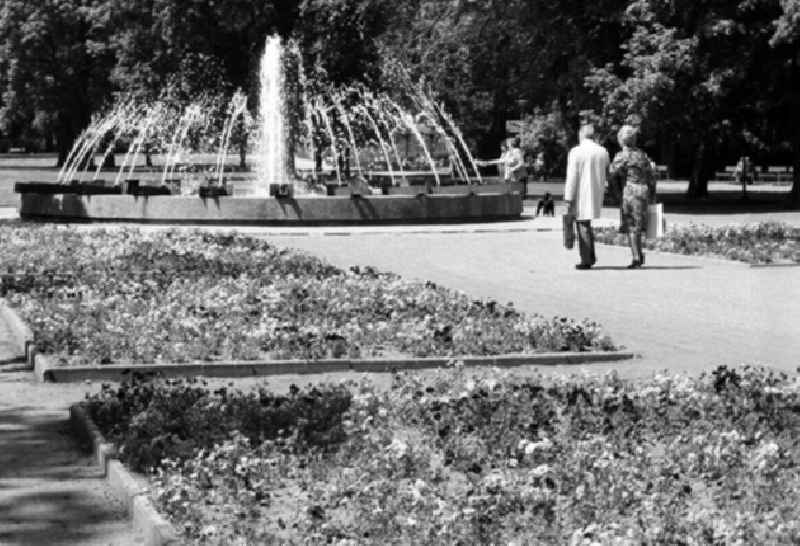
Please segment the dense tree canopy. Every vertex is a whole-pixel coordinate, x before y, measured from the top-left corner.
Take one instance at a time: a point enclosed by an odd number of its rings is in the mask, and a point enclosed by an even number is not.
[[[0,131],[25,140],[42,134],[48,143],[63,152],[70,146],[72,139],[87,125],[93,110],[104,104],[108,96],[110,70],[113,63],[113,52],[109,49],[102,19],[96,16],[96,3],[78,0],[43,0],[39,3],[22,0],[5,0],[0,11],[0,85],[2,91],[2,106],[0,110]]]
[[[736,153],[758,156],[780,148],[780,139],[788,135],[774,133],[778,126],[767,122],[771,110],[781,101],[783,92],[773,86],[785,70],[785,53],[769,43],[781,10],[777,2],[766,0],[724,1],[683,1],[633,0],[625,10],[625,21],[631,33],[622,46],[624,55],[618,63],[595,69],[587,78],[587,84],[598,92],[603,101],[604,118],[613,128],[632,116],[641,121],[643,130],[667,149],[660,155],[679,169],[688,166],[691,195],[700,196],[707,194],[707,181],[714,170]]]
[[[259,58],[267,35],[275,33],[298,41],[311,80],[337,83],[360,82],[391,93],[417,81],[446,104],[479,154],[494,154],[510,119],[524,119],[523,139],[530,150],[544,152],[551,167],[563,163],[562,150],[574,140],[579,118],[591,110],[611,146],[616,127],[625,120],[640,123],[647,151],[677,175],[690,177],[692,195],[703,196],[712,171],[746,154],[765,164],[797,163],[800,152],[800,57],[800,0],[600,0],[588,3],[577,0],[411,0],[402,3],[383,0],[44,0],[37,2],[4,0],[0,13],[0,128],[3,138],[58,150],[62,156],[93,114],[122,94],[151,99],[166,94],[179,102],[202,94],[230,95],[237,87],[256,97]],[[800,184],[795,183],[795,199],[800,199]]]

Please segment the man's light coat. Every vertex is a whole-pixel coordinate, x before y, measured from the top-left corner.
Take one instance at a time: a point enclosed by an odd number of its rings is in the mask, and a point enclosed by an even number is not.
[[[565,193],[565,199],[573,202],[577,220],[588,220],[600,218],[606,181],[606,176],[610,160],[607,150],[590,139],[583,139],[578,146],[572,148],[568,155],[567,175]]]

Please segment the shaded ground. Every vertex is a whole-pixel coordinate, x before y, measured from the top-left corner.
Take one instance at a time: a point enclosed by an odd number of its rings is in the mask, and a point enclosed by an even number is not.
[[[85,385],[42,385],[36,383],[31,372],[23,370],[20,363],[10,363],[16,356],[7,341],[10,335],[5,326],[0,320],[0,355],[6,362],[0,366],[0,545],[131,545],[143,542],[132,531],[125,508],[106,485],[100,470],[82,447],[72,437],[68,424],[66,407],[84,397]]]

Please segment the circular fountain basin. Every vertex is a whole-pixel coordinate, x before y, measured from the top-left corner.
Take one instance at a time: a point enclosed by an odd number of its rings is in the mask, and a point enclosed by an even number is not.
[[[45,193],[21,191],[20,215],[21,219],[55,222],[114,222],[190,224],[269,225],[321,225],[387,223],[424,223],[507,220],[520,217],[522,210],[521,194],[515,186],[453,186],[449,193],[443,187],[439,193],[426,193],[424,187],[406,195],[362,195],[358,194],[326,196],[316,195],[298,195],[291,197],[208,197],[172,195],[83,195],[75,193]]]

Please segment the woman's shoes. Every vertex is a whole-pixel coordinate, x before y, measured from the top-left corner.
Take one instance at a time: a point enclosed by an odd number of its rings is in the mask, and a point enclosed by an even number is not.
[[[644,265],[645,259],[644,255],[643,254],[639,260],[634,259],[631,264],[626,268],[628,269],[635,269],[640,268]]]

